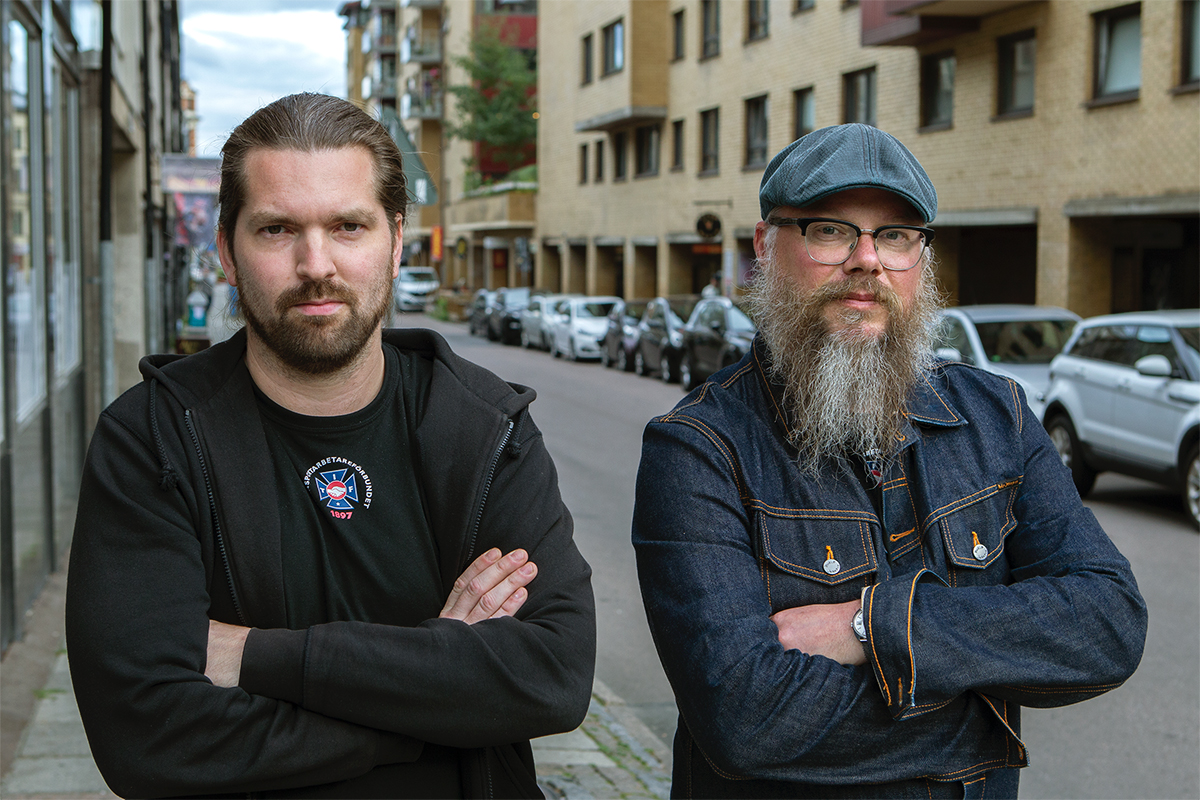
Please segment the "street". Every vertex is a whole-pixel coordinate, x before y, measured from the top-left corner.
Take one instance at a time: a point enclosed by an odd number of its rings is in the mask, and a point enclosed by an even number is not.
[[[1200,537],[1186,522],[1177,495],[1142,481],[1102,474],[1087,503],[1122,552],[1130,559],[1151,614],[1145,654],[1139,670],[1125,686],[1084,704],[1057,709],[1027,709],[1023,715],[1023,737],[1030,751],[1030,767],[1022,772],[1021,793],[1026,798],[1200,798],[1200,678],[1200,597],[1197,576],[1200,565]],[[670,688],[657,659],[642,610],[629,536],[642,429],[649,418],[672,408],[683,396],[679,387],[586,363],[573,363],[468,335],[466,324],[436,322],[422,315],[397,316],[396,324],[429,327],[442,333],[458,353],[489,368],[507,380],[532,386],[539,394],[531,410],[557,466],[563,498],[574,516],[577,543],[593,567],[598,613],[597,677],[628,703],[642,721],[669,746],[675,725],[675,709]]]

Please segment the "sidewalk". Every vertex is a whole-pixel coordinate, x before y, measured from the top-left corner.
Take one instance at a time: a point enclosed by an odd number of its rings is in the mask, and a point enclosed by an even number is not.
[[[18,737],[10,765],[0,782],[0,795],[7,800],[21,798],[91,800],[116,797],[107,788],[91,758],[70,681],[65,646],[47,653],[52,665],[43,687],[28,686],[31,674],[36,679],[46,667],[14,643],[2,663],[5,697],[5,737]],[[603,684],[596,680],[589,712],[582,726],[575,731],[533,741],[539,781],[548,797],[570,800],[606,800],[610,798],[651,798],[665,800],[670,792],[669,749]],[[52,595],[30,621],[28,640],[38,630],[61,639],[61,599],[53,596],[65,588],[65,581],[52,579],[43,593]],[[16,730],[22,721],[19,707],[28,697],[12,697],[16,693],[33,695],[32,713],[22,731]],[[5,751],[15,743],[7,740]]]

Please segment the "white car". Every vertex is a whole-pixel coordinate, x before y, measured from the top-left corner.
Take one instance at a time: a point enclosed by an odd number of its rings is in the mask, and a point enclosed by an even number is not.
[[[1049,383],[1049,363],[1062,350],[1080,317],[1076,314],[1063,308],[1029,305],[997,304],[965,306],[944,309],[935,345],[937,356],[946,360],[963,362],[1015,380],[1024,390],[1030,408],[1041,422],[1045,409],[1045,393]]]
[[[394,283],[394,304],[397,311],[422,311],[428,302],[433,300],[441,284],[436,271],[429,267],[408,267],[402,266]]]
[[[609,314],[616,303],[620,302],[620,298],[608,296],[564,298],[554,307],[558,315],[553,324],[552,354],[556,357],[564,354],[569,360],[599,359],[601,354],[600,343],[606,334]]]
[[[559,294],[541,294],[531,296],[527,305],[520,314],[521,324],[520,342],[523,347],[540,349],[549,351],[552,347],[553,326],[556,316],[554,307],[564,298],[577,295]]]
[[[1090,492],[1098,471],[1112,470],[1180,489],[1185,509],[1194,525],[1200,528],[1200,457],[1197,452],[1200,435],[1200,309],[1126,313],[1091,318],[1081,322],[1063,352],[1051,362],[1045,425],[1081,496]]]

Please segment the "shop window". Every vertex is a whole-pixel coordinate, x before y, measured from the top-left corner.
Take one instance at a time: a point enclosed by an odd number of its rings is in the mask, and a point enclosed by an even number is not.
[[[956,59],[953,53],[941,53],[922,57],[921,62],[921,111],[922,127],[928,129],[944,129],[951,127],[953,119],[954,86]]]
[[[753,41],[767,38],[769,34],[769,0],[746,0],[747,18],[747,41]]]
[[[639,127],[635,131],[635,174],[639,177],[657,175],[659,171],[659,160],[661,129],[660,125],[648,125]]]
[[[701,58],[704,59],[716,56],[720,53],[720,0],[701,0],[702,28]]]
[[[1032,111],[1034,103],[1035,84],[1036,48],[1035,32],[1031,30],[998,39],[998,115],[1019,114]]]
[[[796,90],[793,94],[793,139],[797,139],[815,130],[815,112],[813,87]]]
[[[701,151],[700,174],[712,174],[718,172],[719,168],[719,109],[710,109],[700,113],[701,137]]]
[[[603,57],[603,74],[608,75],[621,71],[624,64],[624,47],[623,20],[619,20],[607,26],[602,31]]]
[[[745,100],[745,157],[744,166],[749,167],[764,167],[767,161],[768,141],[768,114],[767,95]]]
[[[875,94],[876,90],[876,69],[872,67],[843,75],[843,121],[847,123],[857,122],[873,126],[876,124]]]
[[[1141,32],[1140,3],[1106,11],[1094,15],[1095,42],[1094,77],[1094,99],[1109,102],[1137,99],[1141,83]]]

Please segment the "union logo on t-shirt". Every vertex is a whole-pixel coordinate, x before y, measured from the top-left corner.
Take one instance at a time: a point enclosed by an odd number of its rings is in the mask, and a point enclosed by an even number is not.
[[[351,519],[357,504],[365,509],[370,507],[373,494],[371,480],[365,471],[356,463],[347,459],[336,457],[330,457],[321,460],[308,469],[304,476],[305,488],[310,491],[315,479],[318,498],[336,519]]]

